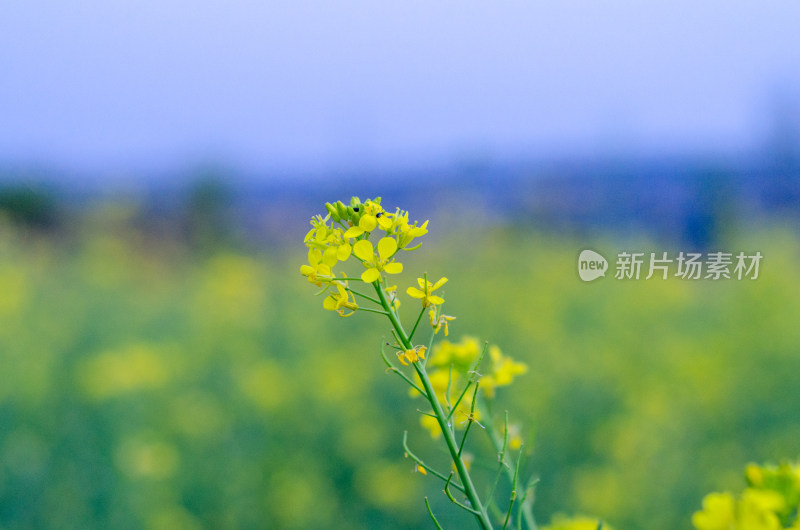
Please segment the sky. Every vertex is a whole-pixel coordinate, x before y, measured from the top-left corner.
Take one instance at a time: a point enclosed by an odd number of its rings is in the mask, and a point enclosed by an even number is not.
[[[756,148],[775,120],[775,100],[800,101],[800,2],[792,1],[519,1],[341,1],[75,0],[69,1],[7,0],[0,5],[0,167],[35,165],[70,172],[143,172],[207,163],[221,164],[258,174],[356,167],[416,166],[468,158],[523,159],[582,153],[732,152]]]

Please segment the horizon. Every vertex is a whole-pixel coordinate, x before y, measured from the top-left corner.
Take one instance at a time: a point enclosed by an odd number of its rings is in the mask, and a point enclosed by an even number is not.
[[[89,174],[123,182],[148,174],[183,173],[189,168],[216,165],[249,175],[327,174],[361,168],[370,171],[398,168],[446,167],[476,160],[506,162],[572,157],[583,158],[757,153],[777,128],[800,129],[800,55],[793,21],[800,19],[800,5],[787,1],[761,5],[669,3],[632,6],[620,1],[597,7],[586,1],[570,6],[514,3],[500,8],[475,4],[386,6],[352,1],[330,6],[315,0],[271,7],[235,1],[223,7],[208,1],[196,3],[117,2],[112,6],[88,0],[67,6],[53,1],[12,5],[0,19],[0,64],[7,75],[0,84],[0,168],[44,168],[68,180]]]

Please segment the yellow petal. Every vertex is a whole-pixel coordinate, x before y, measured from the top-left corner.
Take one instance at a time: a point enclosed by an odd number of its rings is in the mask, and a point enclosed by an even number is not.
[[[321,275],[328,276],[332,274],[331,268],[323,263],[322,263],[317,266],[317,273]]]
[[[322,262],[329,267],[333,267],[338,261],[337,256],[337,249],[334,247],[328,247],[322,255]]]
[[[309,264],[315,267],[321,260],[322,256],[322,252],[317,248],[313,248],[309,250],[308,256]]]
[[[429,301],[433,304],[440,305],[444,303],[444,299],[438,296],[433,295],[429,297]]]
[[[305,276],[309,276],[315,272],[316,270],[315,268],[308,265],[301,265],[300,270],[301,274]]]
[[[352,248],[350,245],[345,243],[345,244],[339,246],[337,250],[337,256],[338,260],[343,261],[347,260],[351,254]]]
[[[398,245],[397,240],[391,237],[383,237],[378,243],[378,251],[380,258],[384,260],[388,259],[396,252]]]
[[[371,242],[367,240],[362,240],[355,243],[352,250],[355,255],[359,258],[365,261],[372,261],[374,258],[374,248]]]
[[[368,232],[374,230],[377,225],[377,219],[371,215],[366,214],[361,217],[358,225],[361,229]]]
[[[419,284],[420,289],[424,290],[426,289],[425,280],[422,278],[417,278],[418,286]]]
[[[400,274],[403,270],[403,264],[398,262],[394,262],[384,266],[384,271],[389,274]]]
[[[370,268],[363,272],[361,276],[362,281],[368,283],[372,283],[379,279],[380,275],[379,271],[375,268]]]
[[[448,278],[444,277],[443,277],[434,284],[432,290],[433,290],[437,289],[443,285],[448,282]]]
[[[331,296],[329,296],[324,299],[323,303],[323,307],[327,310],[331,310],[332,311],[337,309],[337,303],[335,299]]]
[[[349,238],[354,238],[359,236],[364,233],[364,230],[358,226],[354,226],[350,228],[344,233],[344,237]]]
[[[408,361],[407,363],[404,357],[404,352],[398,352],[397,354],[398,358],[402,365],[408,366]]]
[[[427,226],[429,221],[425,221],[422,226],[416,227],[411,229],[409,232],[412,237],[419,237],[428,233]]]
[[[406,292],[410,296],[414,298],[420,299],[424,297],[425,296],[423,292],[413,287],[409,287]]]
[[[386,214],[378,218],[378,223],[381,228],[386,231],[391,230],[393,223],[391,219],[388,214],[387,216]]]

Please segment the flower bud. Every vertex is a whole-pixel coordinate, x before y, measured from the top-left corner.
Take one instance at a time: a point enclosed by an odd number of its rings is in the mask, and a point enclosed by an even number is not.
[[[340,218],[345,220],[348,219],[348,212],[346,207],[341,201],[337,201],[335,205],[338,214]]]
[[[336,208],[330,203],[326,203],[325,206],[331,217],[334,222],[338,222],[340,219],[340,217]]]

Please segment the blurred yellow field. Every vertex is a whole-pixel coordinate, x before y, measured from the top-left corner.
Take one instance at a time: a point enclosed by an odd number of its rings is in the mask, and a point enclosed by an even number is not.
[[[386,324],[370,313],[343,320],[325,310],[297,269],[305,261],[304,248],[192,253],[177,243],[152,241],[109,215],[66,243],[3,226],[0,240],[0,528],[337,528],[418,527],[429,523],[421,498],[427,495],[445,528],[464,521],[441,493],[441,483],[413,472],[413,463],[402,458],[402,431],[429,460],[447,462],[446,455],[425,449],[426,435],[400,381],[384,372],[375,327]],[[451,340],[466,333],[487,339],[531,367],[512,387],[497,394],[534,446],[529,471],[539,474],[534,512],[541,523],[558,513],[599,516],[617,528],[686,528],[708,491],[739,490],[745,463],[797,457],[800,351],[800,285],[796,277],[800,246],[797,237],[777,227],[724,243],[732,249],[758,249],[766,257],[756,281],[602,280],[589,284],[578,280],[575,259],[585,243],[498,227],[479,232],[440,234],[421,257],[409,257],[397,282],[404,291],[423,268],[433,278],[447,274],[447,309],[459,318],[450,324]],[[475,474],[492,473],[491,462],[474,461]],[[615,248],[619,241],[595,240],[597,248]]]

